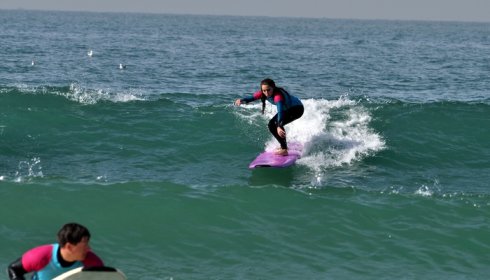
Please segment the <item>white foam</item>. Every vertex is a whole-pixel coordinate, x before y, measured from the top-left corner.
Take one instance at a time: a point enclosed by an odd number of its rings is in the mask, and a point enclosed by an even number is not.
[[[63,96],[70,100],[78,102],[82,104],[95,104],[100,101],[125,102],[133,101],[138,100],[144,100],[138,92],[134,90],[128,90],[128,92],[116,92],[114,93],[108,90],[99,89],[93,90],[87,89],[83,87],[76,83],[72,83],[70,86],[70,91],[59,94]]]
[[[16,84],[13,86],[23,93],[36,94],[50,94],[64,97],[69,100],[84,104],[95,104],[101,101],[119,102],[142,101],[146,100],[141,90],[135,89],[129,89],[121,91],[117,91],[112,89],[89,89],[77,83],[71,83],[68,91],[64,90],[58,90],[55,88],[51,88],[44,86],[32,86],[24,84]],[[8,89],[2,89],[0,93],[8,91]]]
[[[374,152],[384,149],[385,143],[381,136],[370,127],[371,117],[369,111],[360,104],[345,97],[342,97],[337,100],[330,101],[322,100],[317,101],[313,100],[306,100],[304,103],[306,112],[303,120],[306,132],[306,139],[299,139],[305,146],[305,152],[303,157],[298,163],[306,165],[317,171],[333,166],[339,166],[345,164],[351,164]],[[331,117],[334,110],[335,112],[335,117]]]
[[[434,192],[427,186],[424,185],[415,191],[416,196],[417,195],[419,195],[424,197],[428,197],[432,196]]]
[[[20,161],[18,165],[18,169],[16,172],[14,181],[17,182],[23,182],[24,180],[28,178],[43,177],[43,175],[41,163],[41,159],[39,157],[35,157],[31,159],[24,161]]]

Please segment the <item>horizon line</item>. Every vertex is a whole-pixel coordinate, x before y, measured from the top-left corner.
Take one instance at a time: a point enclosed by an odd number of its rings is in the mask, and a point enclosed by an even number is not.
[[[368,18],[370,17],[362,18],[336,17],[300,16],[293,16],[289,15],[283,16],[249,15],[225,14],[214,14],[183,12],[163,12],[141,11],[108,11],[78,10],[71,10],[61,9],[57,10],[49,9],[40,9],[18,8],[0,8],[0,11],[17,11],[40,12],[45,12],[90,13],[97,13],[101,14],[105,13],[110,14],[130,14],[153,15],[164,15],[187,16],[206,16],[229,17],[252,17],[275,18],[307,19],[337,20],[382,21],[418,22],[435,22],[458,23],[479,23],[481,24],[490,23],[490,20],[466,20],[444,19],[408,19],[386,18]]]

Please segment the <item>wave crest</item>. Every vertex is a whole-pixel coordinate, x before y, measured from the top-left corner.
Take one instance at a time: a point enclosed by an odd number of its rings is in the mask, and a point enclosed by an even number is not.
[[[107,101],[117,103],[121,102],[140,101],[146,100],[143,93],[137,89],[120,90],[106,89],[93,89],[85,87],[77,83],[73,83],[68,86],[61,87],[51,86],[30,86],[23,84],[16,85],[13,87],[4,88],[0,89],[0,93],[17,92],[23,94],[34,94],[61,96],[71,101],[86,105],[93,104],[103,101]]]

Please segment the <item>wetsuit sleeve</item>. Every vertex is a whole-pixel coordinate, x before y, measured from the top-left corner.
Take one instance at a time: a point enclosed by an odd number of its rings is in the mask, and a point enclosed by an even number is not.
[[[37,271],[41,270],[50,262],[52,255],[52,249],[53,251],[52,245],[43,245],[32,249],[26,252],[22,257],[22,265],[24,269],[28,272]]]
[[[104,264],[102,260],[94,253],[90,251],[91,252],[88,252],[86,257],[84,261],[83,262],[84,267],[97,267],[104,266]]]
[[[276,95],[275,97],[274,95],[274,102],[276,103],[277,109],[277,123],[278,127],[282,127],[283,126],[285,106],[285,102],[284,98],[280,95]]]
[[[241,99],[241,102],[249,103],[261,98],[262,91],[258,91],[256,92],[251,96],[247,97]]]
[[[283,125],[284,115],[284,101],[280,101],[278,102],[277,103],[277,123],[278,127],[282,127],[284,124]]]
[[[18,259],[10,264],[7,269],[8,276],[10,280],[25,280],[24,275],[28,272],[23,268],[21,258]]]

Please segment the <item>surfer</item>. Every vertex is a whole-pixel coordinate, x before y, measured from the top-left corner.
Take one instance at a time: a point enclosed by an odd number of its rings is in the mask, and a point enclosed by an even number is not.
[[[57,233],[58,243],[39,246],[29,250],[18,259],[9,265],[7,271],[10,280],[25,279],[23,275],[34,271],[32,279],[41,280],[45,280],[52,279],[57,276],[72,269],[83,266],[86,267],[94,267],[103,266],[102,260],[91,251],[89,244],[90,234],[87,228],[77,223],[70,223],[64,225]]]
[[[238,106],[260,99],[262,103],[262,114],[264,114],[265,108],[265,102],[266,100],[277,106],[277,114],[269,121],[268,126],[271,133],[277,140],[280,144],[280,148],[276,149],[275,153],[279,155],[288,155],[288,148],[286,138],[286,132],[284,126],[289,123],[301,117],[304,112],[304,107],[299,98],[291,95],[284,89],[280,87],[276,87],[275,82],[271,79],[268,78],[261,81],[260,86],[260,90],[256,92],[251,96],[235,100],[235,105]]]

